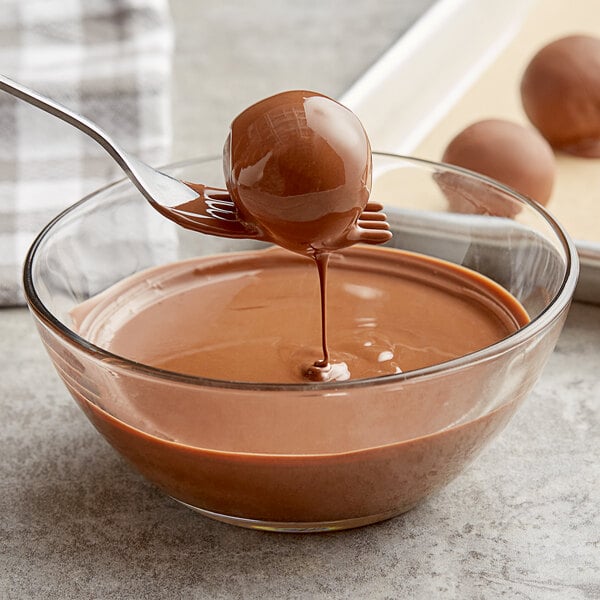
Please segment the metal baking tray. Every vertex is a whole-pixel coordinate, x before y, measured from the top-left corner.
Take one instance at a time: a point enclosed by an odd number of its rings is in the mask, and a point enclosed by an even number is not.
[[[506,118],[527,124],[520,102],[518,84],[523,69],[536,50],[549,41],[573,33],[587,33],[600,37],[600,6],[585,0],[461,0],[438,0],[405,35],[346,92],[340,100],[357,114],[365,126],[375,150],[415,156],[432,160],[440,160],[443,149],[454,134],[473,121],[488,117]],[[548,208],[575,240],[581,262],[581,272],[575,299],[600,304],[600,183],[600,160],[559,157],[557,153],[557,183],[564,169],[572,168],[573,161],[586,161],[584,175],[575,178],[571,175],[556,188]],[[597,198],[588,198],[589,207],[572,216],[569,196],[578,193],[568,187],[576,179],[586,186],[586,194],[597,194]],[[585,229],[585,236],[578,231],[577,217]],[[595,179],[585,182],[586,173]]]

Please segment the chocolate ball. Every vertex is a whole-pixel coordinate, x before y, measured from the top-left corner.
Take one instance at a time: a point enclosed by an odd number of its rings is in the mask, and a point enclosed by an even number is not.
[[[349,110],[337,102],[318,93],[305,91],[289,91],[270,97],[251,106],[234,119],[224,149],[224,173],[228,190],[243,218],[258,225],[274,242],[290,250],[307,255],[336,249],[342,245],[368,202],[371,184],[371,151],[368,137],[358,118]]]
[[[490,119],[477,122],[469,126],[457,135],[448,145],[441,161],[465,168],[487,176],[544,205],[548,202],[552,191],[555,173],[555,163],[553,151],[544,138],[536,131],[513,122],[499,119]],[[510,203],[502,193],[470,194],[450,193],[445,189],[451,209],[457,212],[467,212],[512,217],[519,211],[518,203]]]
[[[542,48],[533,58],[524,72],[521,83],[521,95],[523,106],[528,117],[554,148],[585,157],[600,157],[600,39],[585,35],[572,35],[555,41]]]

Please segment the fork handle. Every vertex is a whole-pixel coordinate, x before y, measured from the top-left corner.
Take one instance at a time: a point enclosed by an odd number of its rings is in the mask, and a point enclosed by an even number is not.
[[[4,91],[15,97],[28,103],[58,118],[80,130],[102,146],[128,175],[134,175],[129,164],[129,158],[111,138],[108,134],[97,125],[85,117],[77,114],[61,104],[3,75],[0,75],[0,90]]]
[[[63,105],[5,76],[0,74],[0,89],[19,99],[24,101],[60,119],[84,133],[103,147],[116,162],[143,195],[155,208],[159,209],[160,205],[143,184],[144,176],[156,179],[158,173],[173,185],[176,180],[165,174],[152,169],[136,158],[126,152],[99,126],[85,117],[76,113]],[[179,188],[180,201],[190,200],[198,196],[192,190],[180,182]]]

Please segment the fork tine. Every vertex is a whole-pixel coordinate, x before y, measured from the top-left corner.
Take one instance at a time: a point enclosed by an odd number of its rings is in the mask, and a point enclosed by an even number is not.
[[[227,201],[233,203],[229,194],[226,190],[216,189],[211,190],[209,188],[205,188],[204,196],[209,197],[216,199]],[[205,191],[209,190],[211,191]]]
[[[229,201],[215,200],[208,196],[205,201],[207,205],[209,205],[212,207],[219,208],[233,212],[236,211],[236,207],[234,203]]]
[[[231,208],[235,208],[235,203],[231,200],[229,196],[220,195],[214,194],[206,194],[205,197],[208,203],[209,202]]]
[[[170,208],[181,214],[185,214],[193,218],[199,215],[208,215],[215,216],[219,218],[228,218],[230,214],[233,218],[237,218],[237,213],[235,206],[232,202],[212,200],[202,196],[195,199],[179,205]]]
[[[383,210],[383,204],[373,201],[369,201],[364,209],[365,211],[376,212]]]
[[[228,206],[223,204],[217,201],[210,200],[206,200],[205,203],[207,208],[206,213],[217,218],[231,218],[236,219],[238,218],[237,211],[234,205]]]
[[[391,231],[384,229],[378,229],[362,228],[361,226],[360,237],[359,241],[363,243],[372,244],[381,244],[391,239],[392,235]]]
[[[386,221],[387,217],[383,212],[377,212],[365,211],[360,214],[359,219],[367,221]]]
[[[359,227],[364,229],[375,230],[390,230],[389,224],[385,221],[364,221],[360,218],[358,222]]]

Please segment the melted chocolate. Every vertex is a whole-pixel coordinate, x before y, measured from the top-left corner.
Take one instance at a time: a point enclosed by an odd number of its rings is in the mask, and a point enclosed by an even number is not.
[[[268,391],[181,383],[114,365],[114,377],[106,377],[104,366],[91,393],[71,375],[64,380],[93,423],[141,473],[177,499],[213,513],[277,523],[328,523],[347,519],[360,526],[406,511],[428,494],[446,484],[506,422],[529,386],[508,393],[509,401],[479,417],[492,388],[514,385],[504,378],[521,349],[488,361],[471,362],[470,368],[397,384],[331,390],[326,393],[293,391],[288,386]],[[308,365],[319,343],[311,326],[318,317],[318,288],[310,262],[277,248],[263,251],[191,259],[135,274],[73,310],[74,330],[92,342],[136,361],[184,373],[245,381],[304,382],[300,365]],[[428,257],[378,247],[355,247],[330,256],[329,302],[334,359],[346,362],[354,378],[374,377],[414,369],[468,353],[510,334],[529,320],[521,305],[506,290],[472,271]],[[536,370],[538,345],[522,368]],[[98,367],[90,360],[82,376],[86,383]]]
[[[502,288],[472,271],[427,257],[377,247],[356,247],[331,255],[328,281],[332,360],[310,367],[320,341],[312,324],[318,320],[319,290],[310,262],[279,249],[200,258],[155,268],[135,275],[80,306],[74,314],[77,331],[92,342],[124,357],[165,369],[214,379],[269,383],[303,383],[307,369],[315,380],[376,377],[424,367],[462,356],[489,345],[517,330],[529,320],[521,305]]]

